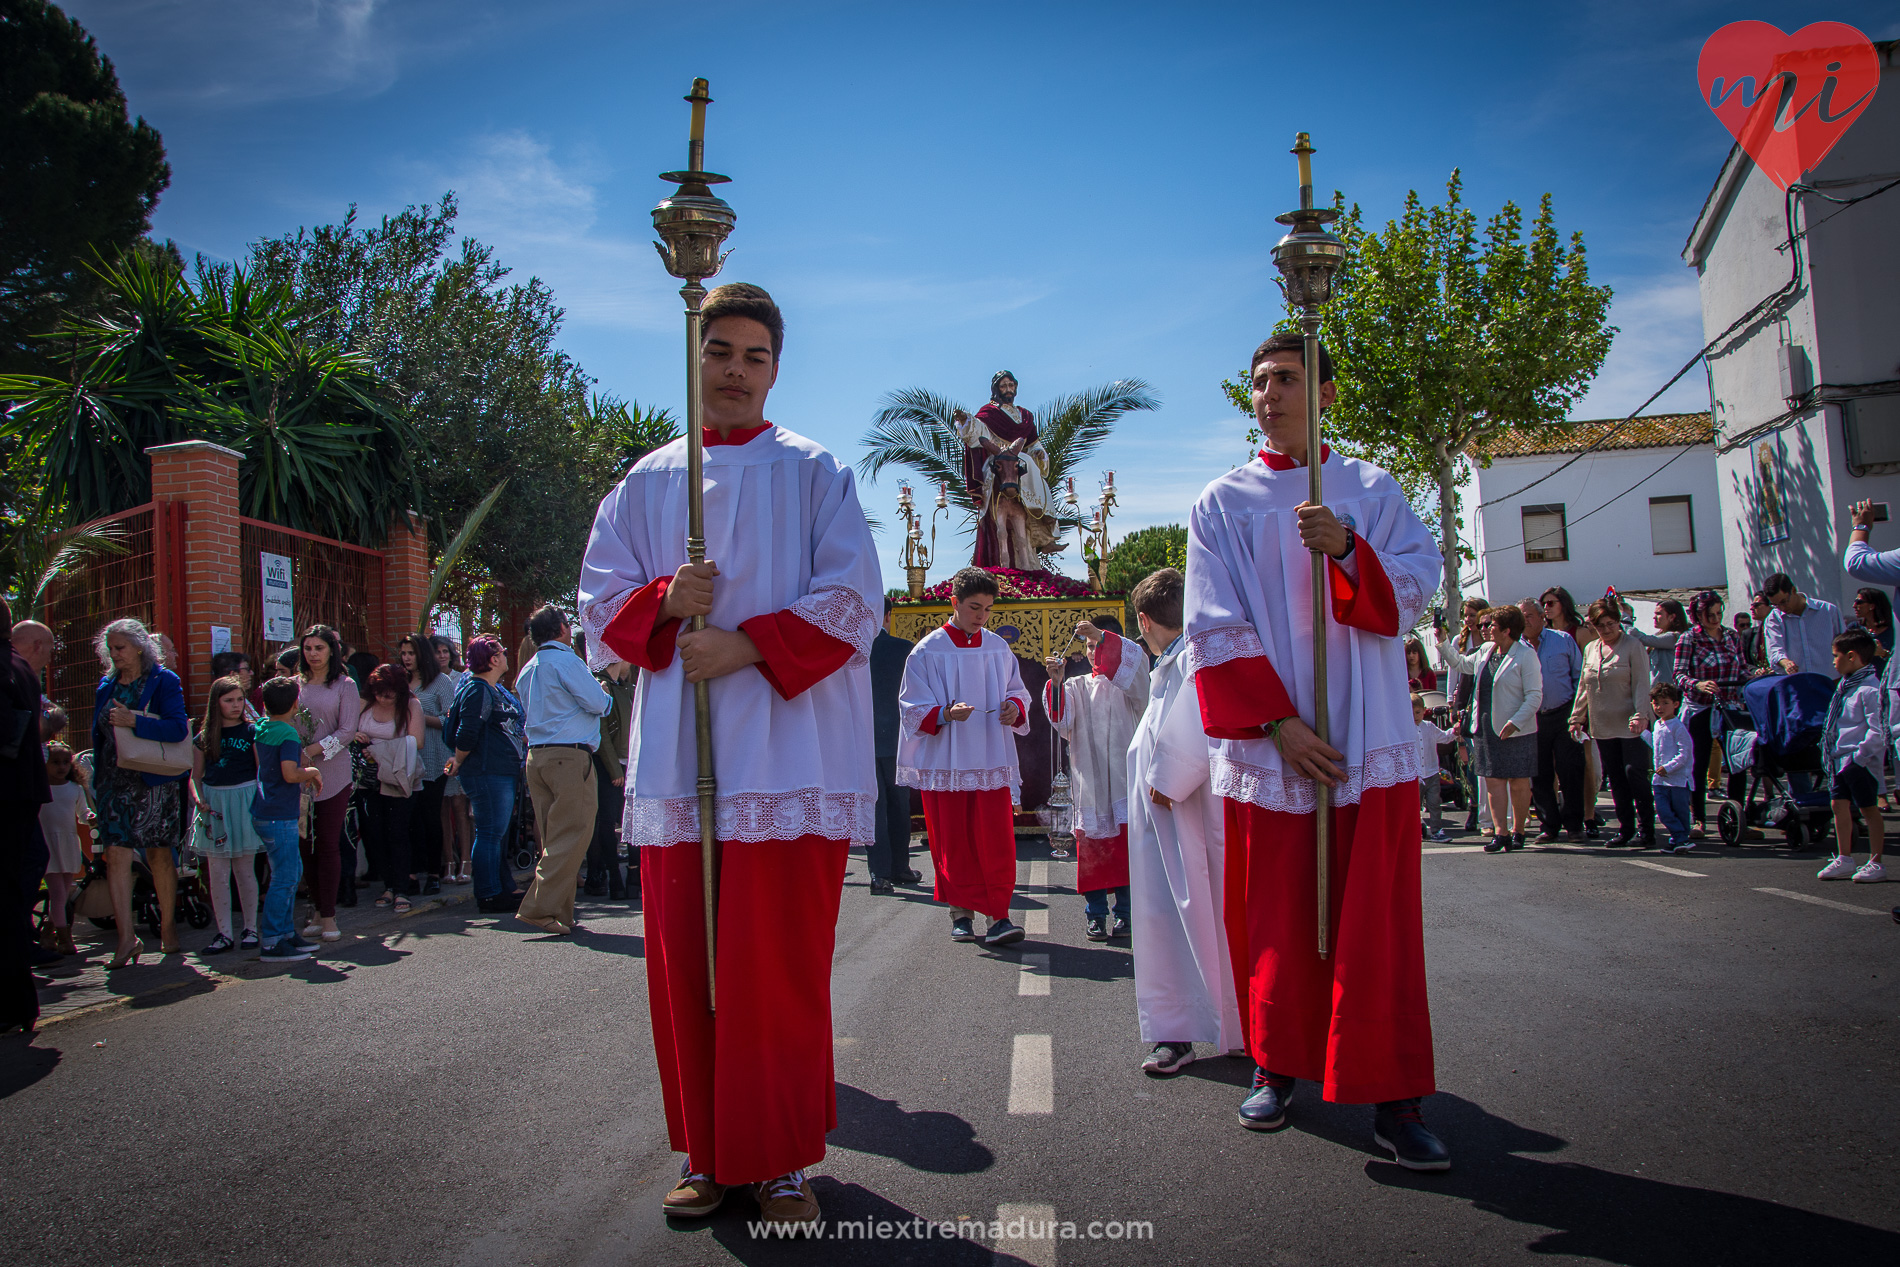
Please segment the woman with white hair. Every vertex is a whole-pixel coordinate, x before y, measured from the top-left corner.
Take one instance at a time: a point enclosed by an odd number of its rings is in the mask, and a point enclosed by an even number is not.
[[[159,902],[161,953],[179,953],[173,920],[177,885],[176,850],[183,838],[183,782],[190,770],[169,776],[119,768],[115,728],[128,726],[137,737],[181,745],[188,737],[188,716],[180,678],[162,665],[163,651],[157,639],[140,621],[128,618],[109,622],[95,639],[95,648],[106,671],[97,687],[92,732],[97,823],[94,830],[105,850],[108,883],[118,934],[118,950],[109,967],[135,963],[145,948],[135,932],[132,904],[132,864],[135,853],[142,856],[151,874]]]

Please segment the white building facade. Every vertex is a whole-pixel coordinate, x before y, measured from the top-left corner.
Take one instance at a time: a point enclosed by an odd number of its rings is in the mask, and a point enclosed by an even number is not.
[[[1873,100],[1807,180],[1815,189],[1789,199],[1737,146],[1730,152],[1686,245],[1683,258],[1698,271],[1705,338],[1714,340],[1768,297],[1781,297],[1724,338],[1708,355],[1727,574],[1739,588],[1786,571],[1801,590],[1846,606],[1857,584],[1839,566],[1849,527],[1849,506],[1862,499],[1900,504],[1900,187],[1879,195],[1875,191],[1900,178],[1900,78],[1895,41],[1876,45],[1882,61],[1881,85]],[[1876,548],[1900,548],[1900,513],[1894,522],[1874,525]],[[1876,195],[1852,207],[1836,202],[1870,194]],[[1790,251],[1790,201],[1795,239]]]
[[[1569,590],[1580,610],[1610,587],[1633,594],[1724,588],[1726,578],[1716,457],[1709,413],[1646,416],[1632,420],[1579,421],[1503,437],[1495,446],[1490,467],[1469,466],[1463,493],[1462,537],[1478,557],[1462,571],[1461,590],[1502,604],[1538,596],[1554,585]]]

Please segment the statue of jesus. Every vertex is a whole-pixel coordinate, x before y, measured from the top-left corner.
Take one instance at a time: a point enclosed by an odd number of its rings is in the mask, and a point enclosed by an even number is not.
[[[1015,376],[1005,369],[992,376],[991,400],[972,417],[960,408],[951,417],[965,446],[964,469],[967,494],[979,512],[973,563],[979,567],[1041,570],[1041,553],[1063,549],[1047,479],[1049,456],[1040,441],[1032,412],[1015,406],[1018,385]]]

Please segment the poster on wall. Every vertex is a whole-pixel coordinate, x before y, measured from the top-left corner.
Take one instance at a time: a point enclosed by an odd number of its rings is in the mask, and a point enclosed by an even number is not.
[[[292,561],[288,556],[259,552],[262,575],[262,612],[264,637],[267,642],[276,643],[289,642],[295,638],[295,626],[292,583]]]
[[[1755,447],[1756,483],[1756,510],[1759,543],[1765,545],[1785,540],[1789,535],[1780,483],[1780,439],[1778,435],[1759,442]]]

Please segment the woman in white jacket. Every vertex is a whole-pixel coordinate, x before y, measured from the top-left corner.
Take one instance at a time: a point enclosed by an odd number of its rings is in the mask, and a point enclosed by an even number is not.
[[[1522,847],[1531,801],[1530,785],[1537,766],[1536,715],[1542,701],[1542,669],[1537,654],[1519,641],[1524,628],[1523,614],[1517,607],[1491,607],[1480,616],[1479,631],[1491,640],[1469,656],[1461,655],[1438,628],[1439,652],[1446,666],[1475,676],[1477,683],[1473,704],[1476,770],[1483,784],[1495,835],[1484,850],[1495,853]],[[1510,832],[1505,831],[1505,804],[1510,805]]]

